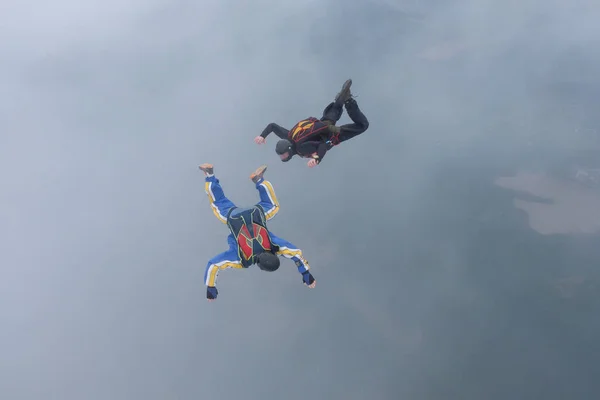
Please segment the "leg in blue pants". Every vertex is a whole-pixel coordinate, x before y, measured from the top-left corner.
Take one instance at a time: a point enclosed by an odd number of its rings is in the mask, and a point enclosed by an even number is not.
[[[263,178],[255,184],[257,189],[259,193],[260,201],[256,205],[260,206],[263,210],[265,214],[266,219],[269,220],[273,218],[279,211],[279,203],[277,198],[273,187],[271,183]]]
[[[214,214],[222,223],[226,224],[229,211],[233,208],[236,208],[236,205],[226,197],[218,179],[214,175],[205,178],[205,191],[208,196],[209,202]]]
[[[229,249],[226,251],[212,258],[207,264],[204,275],[204,279],[206,286],[215,286],[219,271],[229,268],[242,268],[235,239],[231,233],[227,238]],[[227,216],[232,209],[237,206],[226,197],[218,179],[214,175],[205,178],[205,191],[209,199],[209,203],[215,215],[222,223],[227,224]]]

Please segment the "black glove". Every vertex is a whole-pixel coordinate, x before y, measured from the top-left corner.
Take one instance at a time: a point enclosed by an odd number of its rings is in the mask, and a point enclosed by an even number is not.
[[[216,299],[218,295],[218,291],[216,287],[212,286],[213,287],[209,286],[207,288],[207,299]]]
[[[311,273],[308,271],[304,271],[306,272],[302,273],[303,283],[307,285],[311,285],[315,280]]]

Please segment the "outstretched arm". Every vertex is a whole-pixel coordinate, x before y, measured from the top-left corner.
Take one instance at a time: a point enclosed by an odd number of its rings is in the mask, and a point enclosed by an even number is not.
[[[315,166],[321,163],[327,152],[330,148],[328,144],[322,141],[307,141],[298,145],[298,152],[304,154],[312,154],[307,158],[311,158],[308,165],[311,167]]]
[[[210,302],[217,298],[218,292],[216,288],[216,282],[220,271],[229,268],[241,269],[242,265],[235,250],[236,243],[232,235],[228,235],[228,242],[230,246],[229,250],[222,253],[212,258],[207,264],[204,275],[204,281],[207,288],[207,298]]]
[[[317,146],[317,150],[313,157],[316,160],[313,162],[309,162],[309,166],[312,167],[321,163],[327,152],[329,150],[335,145],[339,144],[339,128],[331,124],[330,128],[330,132],[327,137],[321,137],[325,141],[320,141]]]
[[[328,150],[328,146],[326,143],[320,142],[317,149],[317,154],[316,156],[317,164],[320,164],[325,156]]]
[[[275,133],[279,138],[283,139],[287,139],[289,131],[281,126],[275,123],[271,123],[269,124],[268,124],[260,135],[260,137],[265,138],[271,133]]]
[[[302,251],[292,244],[283,239],[278,237],[271,232],[270,234],[273,243],[279,247],[278,255],[292,260],[296,265],[299,273],[302,275],[303,283],[311,288],[315,288],[316,282],[310,271],[310,267],[307,261],[303,256]]]

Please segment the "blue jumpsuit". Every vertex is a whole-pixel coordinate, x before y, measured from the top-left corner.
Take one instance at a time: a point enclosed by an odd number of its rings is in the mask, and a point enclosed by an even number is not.
[[[215,287],[217,278],[219,271],[229,268],[234,268],[239,269],[243,268],[238,251],[238,246],[233,235],[230,233],[227,238],[229,249],[226,251],[217,255],[208,261],[204,275],[205,285],[209,287]],[[235,204],[226,197],[220,184],[218,179],[213,175],[205,178],[205,191],[208,196],[210,204],[214,214],[222,223],[227,224],[227,217],[232,209],[238,208]],[[273,218],[279,212],[279,204],[272,185],[270,182],[263,178],[256,183],[256,187],[259,193],[260,201],[256,204],[264,210],[265,216],[267,221]],[[300,273],[302,274],[310,269],[308,262],[303,258],[302,251],[290,242],[278,237],[269,230],[269,234],[273,244],[279,247],[279,251],[276,254],[294,261]]]

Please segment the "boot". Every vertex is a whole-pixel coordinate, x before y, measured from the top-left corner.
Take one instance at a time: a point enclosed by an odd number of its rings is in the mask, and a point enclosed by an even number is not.
[[[262,179],[267,167],[266,165],[263,165],[259,167],[250,175],[250,178],[255,184],[259,182]]]
[[[200,171],[201,169],[205,174],[207,176],[212,175],[214,174],[213,165],[208,163],[205,163],[199,166]]]
[[[338,106],[341,105],[351,98],[352,96],[350,88],[352,84],[352,79],[347,79],[349,80],[345,81],[340,92],[337,94],[334,101]]]

